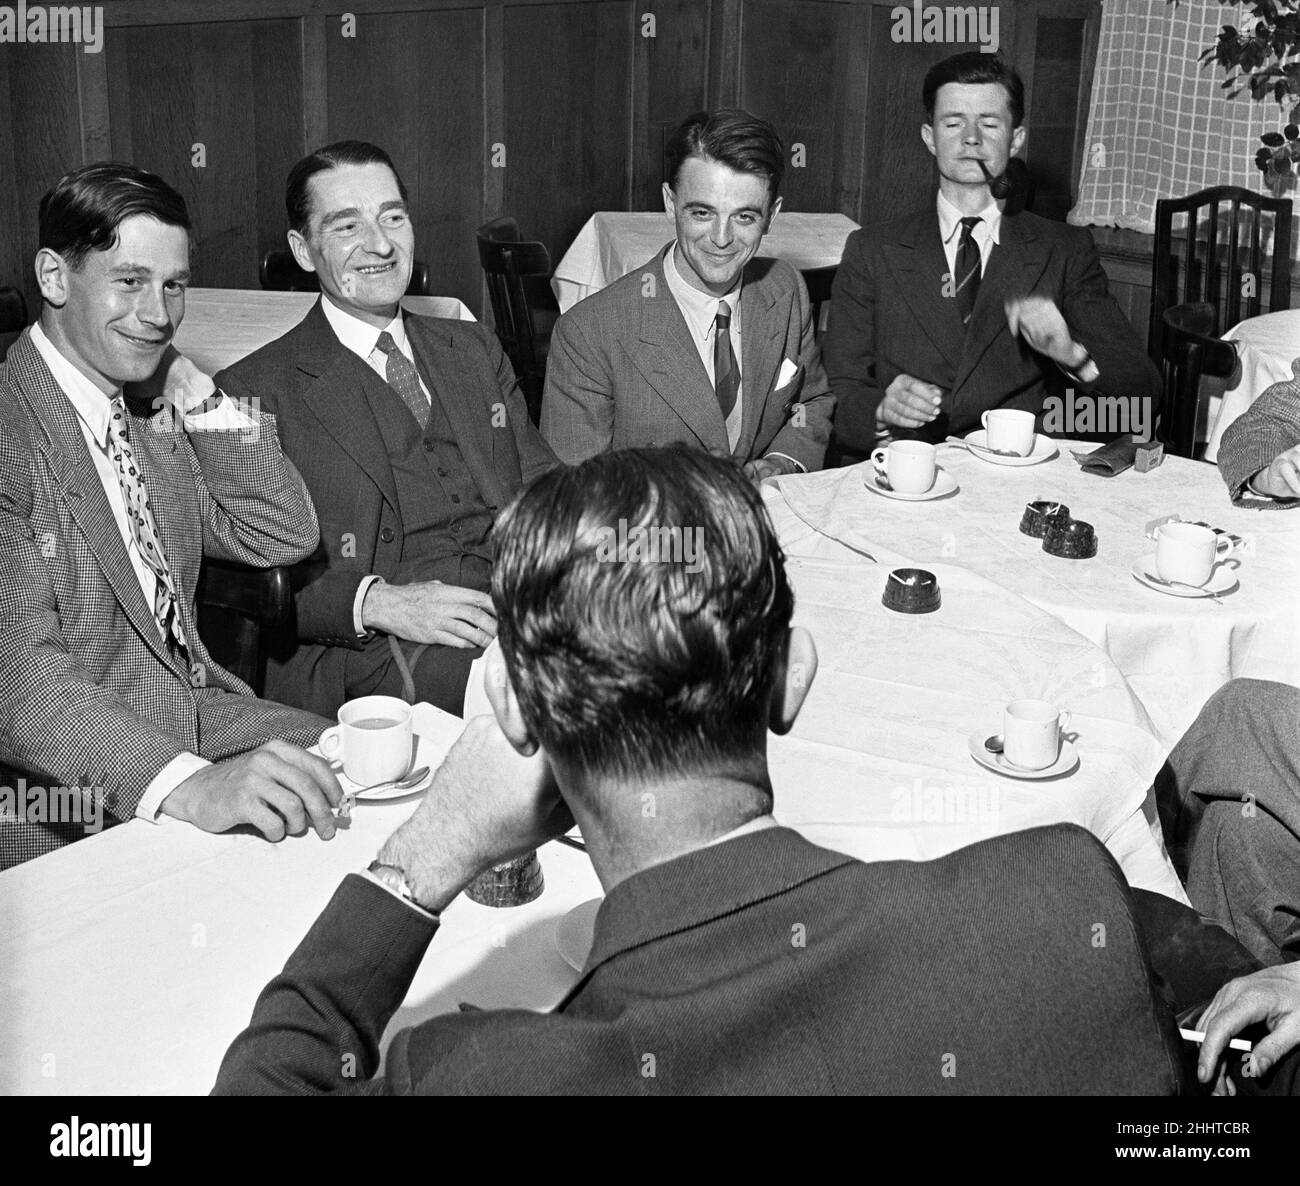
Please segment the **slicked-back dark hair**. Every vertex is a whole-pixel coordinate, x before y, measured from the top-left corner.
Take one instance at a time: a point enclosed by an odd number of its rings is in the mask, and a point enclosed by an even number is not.
[[[307,231],[311,215],[308,183],[313,175],[338,167],[383,164],[393,172],[402,201],[406,202],[409,196],[406,187],[388,154],[382,149],[372,143],[356,140],[343,140],[319,148],[297,162],[290,171],[286,183],[285,201],[289,227],[305,235]]]
[[[91,250],[110,250],[117,243],[119,224],[131,217],[144,214],[168,225],[192,229],[187,207],[181,195],[158,176],[125,162],[103,161],[80,166],[66,173],[40,200],[38,219],[38,247],[58,253],[73,270],[78,270]]]
[[[676,190],[680,170],[685,160],[694,155],[718,161],[737,171],[751,173],[768,180],[769,204],[775,203],[784,171],[785,159],[782,141],[772,125],[741,109],[725,109],[711,113],[702,111],[685,120],[670,139],[666,151],[667,179],[671,189]]]
[[[662,775],[716,773],[751,767],[767,729],[771,691],[784,662],[793,602],[780,548],[758,493],[735,462],[681,447],[633,449],[599,455],[577,466],[553,468],[516,497],[496,522],[492,587],[500,644],[523,717],[546,752],[591,775],[640,781]],[[695,531],[695,557],[683,546],[680,559],[635,560],[630,543],[619,560],[609,547],[621,526],[631,542],[634,529]]]
[[[1024,118],[1024,84],[1016,70],[1005,61],[1000,53],[990,55],[977,50],[951,56],[934,65],[924,77],[922,98],[928,124],[933,122],[937,93],[942,86],[952,83],[972,85],[999,83],[1006,89],[1014,129],[1022,126]]]

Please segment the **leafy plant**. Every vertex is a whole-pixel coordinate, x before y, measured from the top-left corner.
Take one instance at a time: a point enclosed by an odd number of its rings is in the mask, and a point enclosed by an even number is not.
[[[1233,99],[1247,90],[1256,103],[1272,97],[1281,108],[1291,104],[1282,129],[1261,135],[1262,147],[1255,153],[1255,163],[1275,190],[1295,184],[1300,162],[1300,56],[1300,7],[1295,0],[1252,0],[1247,4],[1254,22],[1244,21],[1241,29],[1233,25],[1223,25],[1215,43],[1199,55],[1201,60],[1213,59],[1229,75],[1221,85]],[[1237,6],[1239,0],[1219,0],[1219,4]]]

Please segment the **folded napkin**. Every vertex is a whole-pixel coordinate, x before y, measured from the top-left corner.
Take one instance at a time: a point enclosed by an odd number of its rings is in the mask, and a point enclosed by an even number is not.
[[[1134,463],[1138,443],[1132,434],[1124,434],[1108,444],[1090,452],[1071,450],[1072,455],[1084,471],[1106,477],[1112,477],[1132,467]]]

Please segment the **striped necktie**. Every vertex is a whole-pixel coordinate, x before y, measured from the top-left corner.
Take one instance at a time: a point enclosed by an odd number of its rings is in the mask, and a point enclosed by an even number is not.
[[[955,293],[963,326],[969,325],[981,281],[981,252],[972,235],[973,227],[983,220],[977,216],[961,218],[961,233],[956,262],[956,273],[959,278]]]
[[[130,439],[129,420],[121,392],[111,400],[107,452],[116,470],[131,532],[140,555],[156,578],[153,612],[159,630],[164,640],[171,639],[188,663],[188,650],[183,628],[179,619],[176,588],[162,548],[151,506]]]
[[[387,356],[386,379],[389,385],[402,399],[422,429],[427,428],[431,411],[429,402],[422,392],[416,368],[402,352],[388,331],[382,331],[377,339],[376,348]]]
[[[719,301],[715,322],[714,360],[715,366],[715,390],[724,420],[729,417],[735,405],[739,387],[739,375],[730,334],[731,310],[726,301]]]

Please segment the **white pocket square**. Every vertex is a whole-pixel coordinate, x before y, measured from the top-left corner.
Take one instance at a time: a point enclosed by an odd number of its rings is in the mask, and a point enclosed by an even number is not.
[[[787,358],[783,360],[775,385],[776,390],[783,388],[791,382],[795,376],[798,370],[797,365],[791,360]]]

